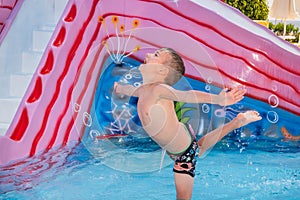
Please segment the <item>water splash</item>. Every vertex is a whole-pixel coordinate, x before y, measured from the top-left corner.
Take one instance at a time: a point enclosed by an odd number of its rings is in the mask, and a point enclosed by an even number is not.
[[[136,52],[140,50],[140,46],[136,45],[134,48],[129,51],[127,50],[129,42],[133,36],[134,34],[134,30],[138,27],[140,23],[137,19],[133,20],[131,29],[129,31],[128,29],[129,33],[127,36],[125,33],[125,26],[126,25],[122,24],[119,25],[119,20],[118,16],[113,16],[111,20],[115,30],[115,36],[117,40],[117,43],[116,48],[114,44],[111,39],[110,41],[111,36],[109,35],[108,28],[106,24],[105,19],[101,16],[98,17],[99,24],[100,22],[103,26],[106,33],[106,35],[108,39],[102,42],[102,45],[104,45],[109,55],[113,61],[113,62],[117,64],[121,64],[125,58],[129,57],[131,55]]]

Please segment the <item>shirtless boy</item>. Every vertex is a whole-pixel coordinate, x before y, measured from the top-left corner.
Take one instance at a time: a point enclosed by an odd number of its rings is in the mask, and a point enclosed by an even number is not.
[[[217,95],[194,90],[184,91],[177,90],[171,87],[174,84],[181,78],[185,71],[184,65],[182,59],[173,49],[167,48],[163,48],[156,51],[152,54],[147,54],[144,63],[140,65],[140,69],[143,79],[143,85],[137,88],[130,85],[125,85],[115,84],[115,92],[122,95],[135,96],[139,98],[137,105],[138,115],[144,129],[152,139],[168,152],[168,154],[176,161],[173,168],[177,199],[191,199],[194,182],[196,157],[195,156],[198,146],[200,151],[199,156],[214,145],[230,132],[247,124],[262,119],[256,111],[248,111],[244,113],[239,113],[236,118],[224,125],[208,133],[197,142],[195,138],[181,122],[179,122],[174,109],[174,101],[193,103],[203,103],[218,104],[222,106],[232,105],[243,99],[246,90],[241,87],[237,87],[229,91],[225,88]]]

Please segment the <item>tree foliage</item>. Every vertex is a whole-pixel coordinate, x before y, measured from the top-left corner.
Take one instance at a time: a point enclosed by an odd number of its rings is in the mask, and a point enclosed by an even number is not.
[[[269,9],[267,5],[266,0],[225,0],[225,2],[235,8],[236,8],[251,19],[254,20],[266,20],[268,17]]]
[[[293,42],[295,43],[299,42],[299,34],[300,36],[299,28],[292,24],[287,24],[286,27],[286,35],[290,35],[295,36],[295,39],[291,39],[290,43],[291,42]],[[269,24],[269,29],[273,31],[276,35],[283,35],[284,29],[284,24],[282,23],[273,24],[271,21]]]

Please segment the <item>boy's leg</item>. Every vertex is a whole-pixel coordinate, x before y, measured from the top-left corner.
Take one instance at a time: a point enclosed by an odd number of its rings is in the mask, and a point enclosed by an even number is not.
[[[250,123],[261,119],[258,112],[254,111],[248,111],[244,113],[239,113],[233,120],[218,128],[208,133],[204,136],[198,141],[199,149],[200,149],[199,156],[201,156],[206,150],[211,148],[212,147],[225,136],[229,133],[235,129],[239,128]]]
[[[192,143],[190,145],[182,155],[178,156],[175,160],[173,170],[176,189],[177,199],[191,199],[193,189],[195,172],[196,162],[196,154],[198,147],[198,145],[196,139],[193,139]]]
[[[176,189],[176,196],[178,200],[181,199],[187,200],[191,199],[192,195],[193,188],[194,182],[194,178],[189,175],[186,174],[174,173],[174,177]]]
[[[223,126],[212,131],[204,136],[197,142],[200,148],[200,152],[199,155],[201,155],[208,149],[212,147],[220,140],[230,132],[237,128],[238,128],[247,124],[261,119],[260,114],[255,111],[246,111],[248,112],[238,114],[236,118],[231,121]],[[194,178],[190,174],[184,173],[179,173],[175,172],[174,177],[176,189],[177,199],[191,199],[192,195],[193,188],[194,182]],[[186,169],[190,169],[194,177],[194,173],[195,165],[196,161],[194,157],[196,149],[197,149],[197,145],[194,140],[187,152],[192,152],[189,150],[193,149],[193,154],[186,154],[183,160],[179,157],[176,159],[174,167],[175,171],[177,170],[181,171],[182,169],[176,167],[176,162],[186,164],[186,166],[189,166],[189,163],[193,163],[192,168],[181,166]],[[186,158],[189,158],[187,162]],[[188,171],[190,170],[183,170]]]

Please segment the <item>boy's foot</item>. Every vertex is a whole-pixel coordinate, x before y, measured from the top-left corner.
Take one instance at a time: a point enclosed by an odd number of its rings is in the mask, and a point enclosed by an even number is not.
[[[236,119],[238,123],[238,128],[239,128],[248,124],[252,122],[254,122],[262,119],[262,118],[257,111],[247,111],[243,113],[239,113],[236,118]]]
[[[262,119],[258,112],[254,111],[247,111],[243,113],[240,113],[230,122],[208,133],[199,140],[198,143],[200,151],[198,155],[200,156],[204,154],[207,150],[208,149],[212,148],[213,146],[230,132],[236,129],[246,125],[252,122],[254,122]]]

